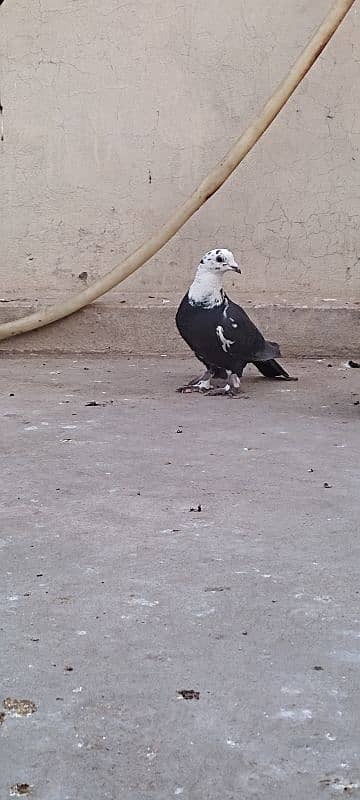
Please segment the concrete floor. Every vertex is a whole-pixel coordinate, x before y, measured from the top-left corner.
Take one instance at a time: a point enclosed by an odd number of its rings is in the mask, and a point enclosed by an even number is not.
[[[359,528],[360,373],[337,362],[301,362],[290,366],[300,377],[299,384],[269,382],[251,373],[243,381],[248,400],[177,395],[174,388],[198,371],[194,361],[33,357],[1,359],[1,532],[0,705],[8,698],[0,718],[0,798],[27,791],[40,800],[201,800],[313,800],[352,795],[360,797],[360,743],[359,720],[360,625]],[[199,691],[199,699],[184,699],[179,690]],[[16,706],[14,700],[31,700],[37,708]],[[86,407],[91,400],[105,405]]]

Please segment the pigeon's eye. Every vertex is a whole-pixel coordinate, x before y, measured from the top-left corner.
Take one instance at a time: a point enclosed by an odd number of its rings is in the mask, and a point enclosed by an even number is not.
[[[223,259],[222,256],[218,255],[217,257],[216,255],[216,261],[220,263],[223,263]]]

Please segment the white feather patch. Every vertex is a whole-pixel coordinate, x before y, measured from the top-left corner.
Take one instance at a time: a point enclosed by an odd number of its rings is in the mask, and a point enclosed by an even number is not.
[[[218,325],[216,328],[216,334],[219,341],[224,352],[227,353],[232,345],[235,343],[231,340],[226,338],[224,334],[224,331],[222,326]]]

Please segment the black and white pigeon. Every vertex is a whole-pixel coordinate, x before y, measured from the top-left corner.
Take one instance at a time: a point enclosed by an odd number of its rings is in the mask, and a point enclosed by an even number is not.
[[[294,380],[276,360],[281,355],[278,343],[266,341],[260,332],[242,308],[230,300],[223,288],[223,276],[226,271],[242,273],[232,254],[228,249],[216,249],[210,251],[202,258],[197,270],[195,278],[187,293],[181,302],[176,315],[176,325],[181,335],[196,356],[206,367],[205,373],[199,378],[180,388],[179,392],[202,392],[208,394],[223,394],[229,396],[240,395],[240,381],[245,366],[251,362],[266,378],[280,378],[286,380]],[[220,379],[224,384],[220,389],[217,385]]]

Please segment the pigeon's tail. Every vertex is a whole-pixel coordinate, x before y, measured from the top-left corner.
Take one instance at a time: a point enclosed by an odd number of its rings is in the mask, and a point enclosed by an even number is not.
[[[253,361],[254,366],[267,378],[281,378],[285,380],[297,380],[297,378],[292,378],[287,372],[274,358],[270,360],[262,361]]]
[[[257,361],[261,362],[274,359],[281,356],[280,348],[278,343],[265,340],[262,349],[257,351],[254,355]]]

